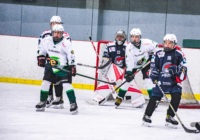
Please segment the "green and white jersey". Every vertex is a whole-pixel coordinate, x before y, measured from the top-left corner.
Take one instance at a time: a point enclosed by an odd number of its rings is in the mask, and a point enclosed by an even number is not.
[[[50,58],[50,62],[52,66],[55,65],[61,66],[72,65],[76,65],[75,62],[75,56],[72,48],[72,44],[70,40],[66,38],[62,37],[64,38],[60,41],[56,43],[54,43],[53,38],[52,36],[47,36],[49,37],[44,38],[40,45],[41,45],[41,49],[39,53],[39,55],[44,55],[45,57],[48,53],[48,55]]]
[[[127,71],[133,71],[131,70],[139,68],[142,67],[145,63],[146,65],[147,60],[149,59],[150,55],[154,54],[156,52],[157,44],[157,43],[151,40],[147,39],[141,39],[141,44],[140,48],[138,48],[131,43],[127,46],[126,51],[126,65]]]

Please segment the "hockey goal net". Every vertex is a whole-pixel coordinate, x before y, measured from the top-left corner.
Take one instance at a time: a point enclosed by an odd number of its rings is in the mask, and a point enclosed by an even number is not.
[[[179,108],[190,108],[194,109],[195,108],[199,108],[200,110],[200,105],[198,101],[195,97],[193,92],[192,89],[189,79],[189,77],[187,77],[187,79],[181,84],[183,84],[182,97],[181,102]],[[105,49],[107,44],[112,42],[110,41],[99,41],[97,45],[97,53],[98,55],[96,59],[96,66],[98,67],[102,61],[102,59],[103,53]],[[140,73],[138,73],[135,78],[135,80],[138,86],[144,94],[146,99],[148,96],[147,92],[144,88],[144,86],[142,78],[142,74]],[[101,75],[99,70],[97,68],[96,71],[95,77],[101,79]],[[95,90],[100,82],[95,81]]]

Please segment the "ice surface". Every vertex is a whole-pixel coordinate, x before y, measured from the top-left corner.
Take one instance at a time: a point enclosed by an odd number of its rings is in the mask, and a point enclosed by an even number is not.
[[[81,90],[76,90],[77,101],[79,106],[79,114],[75,115],[71,115],[69,112],[69,103],[66,95],[64,95],[65,105],[64,103],[65,109],[59,110],[60,109],[47,108],[45,112],[35,112],[35,106],[39,101],[39,96],[40,86],[26,85],[16,84],[0,83],[0,140],[65,140],[136,140],[169,140],[173,139],[178,140],[200,140],[200,134],[190,134],[185,132],[179,124],[178,129],[172,129],[165,127],[165,118],[167,106],[161,104],[152,117],[153,125],[151,128],[142,126],[142,118],[145,108],[141,109],[133,109],[125,107],[118,109],[114,109],[114,106],[96,106],[87,104],[86,101],[91,95],[93,91]],[[178,113],[183,122],[189,127],[190,122],[200,121],[200,110],[192,110],[180,109]]]

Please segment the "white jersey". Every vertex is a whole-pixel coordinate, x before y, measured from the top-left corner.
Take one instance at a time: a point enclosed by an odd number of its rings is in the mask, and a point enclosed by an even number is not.
[[[41,49],[41,46],[40,45],[43,39],[47,37],[52,36],[52,31],[51,30],[47,30],[45,31],[41,34],[39,39],[38,40],[38,54]],[[68,33],[64,32],[63,35],[63,37],[71,41],[71,39]]]
[[[41,43],[40,45],[41,47],[41,51],[40,49],[39,55],[43,55],[46,56],[48,54],[49,57],[57,61],[57,65],[65,66],[66,64],[71,65],[75,65],[75,60],[74,53],[72,49],[72,46],[71,41],[65,38],[64,38],[59,42],[55,44],[54,45],[53,37],[51,36],[47,36],[49,37],[44,38]]]
[[[141,39],[141,44],[140,48],[135,47],[132,43],[129,44],[126,49],[126,63],[127,71],[133,71],[131,70],[139,68],[142,67],[145,63],[146,65],[147,60],[148,60],[150,55],[154,54],[156,52],[157,44],[157,43],[151,40],[147,39]]]

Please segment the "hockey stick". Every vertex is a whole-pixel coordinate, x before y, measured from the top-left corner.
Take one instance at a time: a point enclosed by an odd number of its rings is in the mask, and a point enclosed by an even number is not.
[[[156,80],[155,82],[156,84],[160,90],[164,97],[166,101],[169,105],[176,116],[181,125],[186,132],[191,133],[200,133],[200,131],[198,130],[193,130],[186,127],[183,123],[178,115],[169,101],[163,90],[160,86]]]
[[[200,132],[200,122],[193,122],[189,125],[192,127],[196,127]]]
[[[87,67],[100,69],[104,69],[106,67],[110,64],[112,60],[110,58],[109,60],[105,65],[97,67],[98,66],[93,66],[79,63],[77,63],[77,65]]]
[[[104,99],[99,102],[99,105],[103,105],[108,99],[110,95],[114,94],[118,89],[124,85],[127,81],[125,81],[120,85],[113,91],[107,95]],[[137,71],[132,75],[135,75],[143,69],[149,64],[150,64],[150,61],[149,61],[139,69],[137,69]],[[132,80],[133,80],[133,79],[132,78]]]
[[[108,84],[112,85],[116,85],[116,82],[109,82],[98,79],[85,75],[78,73],[76,73],[76,75],[90,79],[95,80]],[[70,73],[70,71],[65,69],[63,69],[56,67],[52,67],[62,71],[69,73]]]

